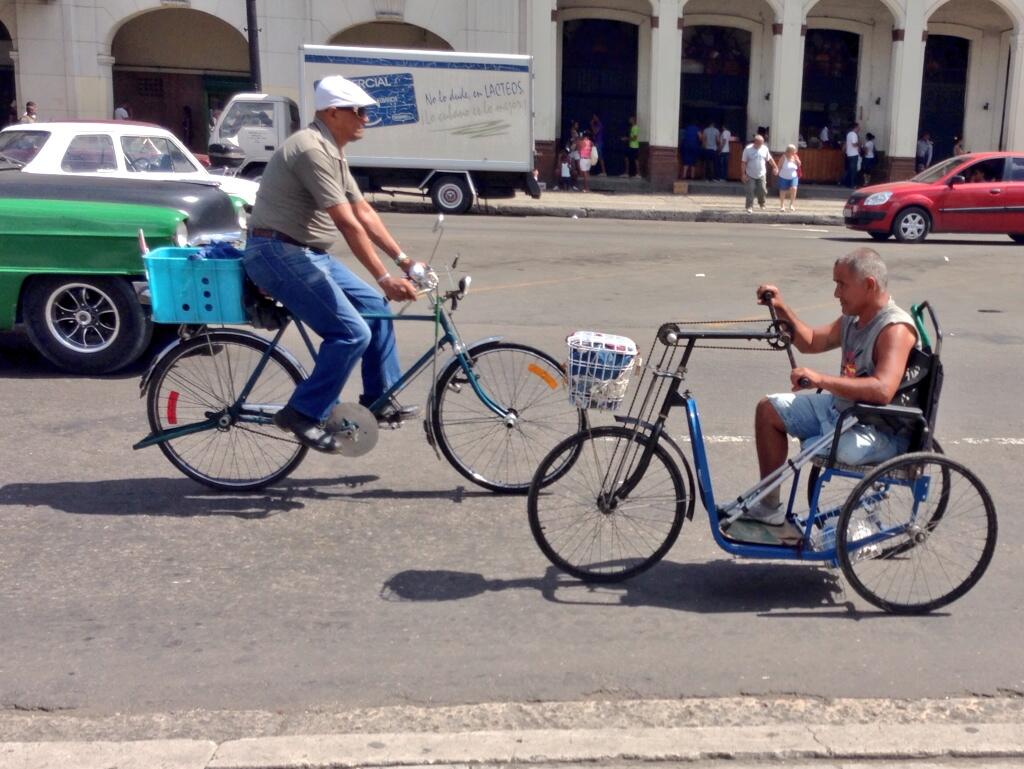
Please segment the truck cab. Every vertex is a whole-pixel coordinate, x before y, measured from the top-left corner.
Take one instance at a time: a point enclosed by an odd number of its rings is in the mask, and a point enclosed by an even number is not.
[[[233,96],[217,121],[211,134],[208,154],[213,165],[230,169],[238,176],[258,180],[273,153],[288,136],[299,128],[300,122],[299,108],[295,102],[287,97],[258,93],[244,93]]]

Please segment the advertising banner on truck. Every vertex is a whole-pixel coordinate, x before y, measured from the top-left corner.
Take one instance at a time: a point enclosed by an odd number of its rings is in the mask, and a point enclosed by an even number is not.
[[[346,155],[352,164],[385,167],[443,167],[453,170],[488,168],[497,171],[530,171],[533,166],[531,60],[528,56],[460,53],[324,46],[302,47],[301,96],[303,119],[312,120],[313,91],[321,78],[337,73],[356,82],[380,104],[368,109],[369,118],[363,139],[346,147]]]

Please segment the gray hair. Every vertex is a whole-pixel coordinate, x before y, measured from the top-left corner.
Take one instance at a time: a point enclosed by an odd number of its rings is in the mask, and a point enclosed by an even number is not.
[[[857,278],[864,279],[870,277],[874,279],[879,289],[883,291],[887,289],[887,267],[877,252],[870,248],[862,247],[854,250],[836,260],[835,265],[848,268]]]

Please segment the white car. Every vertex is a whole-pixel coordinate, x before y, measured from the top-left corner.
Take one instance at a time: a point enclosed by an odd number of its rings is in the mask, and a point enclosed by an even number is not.
[[[151,124],[129,121],[103,121],[91,122],[69,121],[11,125],[0,131],[0,157],[23,165],[23,172],[50,174],[76,174],[123,178],[142,178],[153,180],[197,181],[215,184],[232,197],[237,198],[250,210],[255,201],[258,183],[245,179],[209,173],[190,151],[168,130]]]

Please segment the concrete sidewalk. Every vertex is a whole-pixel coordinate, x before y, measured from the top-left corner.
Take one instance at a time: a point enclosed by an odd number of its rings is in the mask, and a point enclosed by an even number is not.
[[[1020,697],[907,702],[880,700],[824,700],[791,697],[771,699],[747,698],[665,701],[550,703],[516,703],[428,708],[404,706],[337,713],[281,714],[194,713],[99,717],[46,714],[0,714],[0,734],[24,734],[27,722],[43,722],[34,733],[64,734],[65,739],[0,742],[0,769],[325,769],[329,767],[519,765],[542,767],[585,763],[607,769],[641,761],[703,769],[726,761],[731,769],[795,763],[803,767],[870,765],[877,769],[907,761],[983,766],[1024,766],[1024,722]],[[110,724],[117,722],[126,739],[111,739]],[[223,719],[236,719],[226,732]]]
[[[538,216],[672,221],[756,223],[842,226],[843,199],[798,199],[795,212],[780,212],[777,197],[769,197],[765,209],[761,210],[755,205],[753,214],[745,214],[743,193],[735,195],[707,194],[676,195],[670,194],[642,194],[565,192],[547,189],[537,201],[519,192],[515,198],[480,202],[471,210],[474,215]],[[367,197],[379,211],[429,213],[433,211],[429,198],[416,195],[393,195],[382,193],[368,193]]]

